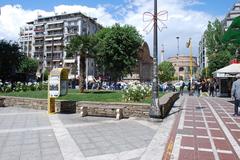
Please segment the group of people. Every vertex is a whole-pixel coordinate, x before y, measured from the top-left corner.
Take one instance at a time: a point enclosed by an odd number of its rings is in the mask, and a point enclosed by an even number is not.
[[[215,79],[208,80],[204,79],[197,81],[192,81],[194,82],[189,81],[188,84],[184,84],[186,83],[182,81],[180,81],[180,94],[183,95],[183,92],[186,85],[190,96],[195,94],[198,96],[202,95],[203,96],[216,96],[219,90],[219,85]],[[233,82],[231,90],[231,96],[234,101],[235,106],[234,108],[234,112],[233,116],[240,116],[238,109],[240,106],[240,74],[237,74],[236,76],[237,80]]]
[[[183,81],[180,81],[180,94],[183,95],[183,93],[185,86],[187,86],[187,89],[190,96],[194,95],[195,93],[198,96],[202,95],[203,96],[216,96],[218,91],[219,91],[219,86],[216,80],[214,79],[209,80],[203,79],[199,80],[193,81],[191,83],[190,79],[189,81],[186,85]]]

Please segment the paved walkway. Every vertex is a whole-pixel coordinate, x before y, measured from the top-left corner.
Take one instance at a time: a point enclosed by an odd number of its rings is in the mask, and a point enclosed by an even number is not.
[[[172,130],[168,142],[168,144],[165,149],[165,153],[163,157],[164,160],[170,159],[189,160],[240,160],[240,117],[232,117],[233,109],[233,105],[225,100],[218,98],[203,97],[199,98],[195,97],[187,97],[184,103],[182,112],[177,116]]]
[[[39,111],[30,109],[14,107],[0,108],[0,160],[97,160],[155,160],[166,159],[217,160],[225,159],[230,160],[236,160],[240,159],[240,117],[232,117],[233,105],[225,100],[217,98],[201,98],[184,96],[177,101],[169,116],[161,122],[148,119],[143,119],[131,118],[118,121],[113,118],[95,117],[88,116],[86,117],[81,117],[77,114],[61,114],[47,115],[46,111]]]

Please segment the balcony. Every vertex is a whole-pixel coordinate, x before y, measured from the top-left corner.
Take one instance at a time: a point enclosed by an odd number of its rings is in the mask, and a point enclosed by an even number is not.
[[[44,28],[36,28],[35,27],[34,32],[44,32],[45,31]]]
[[[36,46],[39,45],[40,45],[40,46],[44,44],[44,42],[36,42],[32,44]]]
[[[62,50],[53,50],[52,52],[52,49],[46,49],[45,52],[49,53],[53,53],[51,52],[56,53],[62,53],[64,51]]]
[[[61,56],[55,56],[51,57],[47,57],[47,59],[46,57],[47,61],[62,61],[63,57]]]
[[[47,27],[46,30],[49,31],[59,30],[63,30],[63,26],[50,26],[52,27]]]
[[[44,37],[44,34],[35,34],[34,36],[35,38]]]

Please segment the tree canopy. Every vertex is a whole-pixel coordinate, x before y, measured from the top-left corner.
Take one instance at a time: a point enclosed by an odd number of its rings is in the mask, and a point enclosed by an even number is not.
[[[121,26],[118,24],[116,24],[111,27],[108,27],[101,30],[96,34],[96,38],[98,42],[97,47],[98,51],[96,55],[96,59],[98,66],[101,70],[109,75],[113,81],[116,81],[120,79],[127,74],[131,73],[132,70],[134,66],[135,67],[137,61],[138,55],[138,50],[141,45],[143,42],[142,36],[138,33],[135,27],[127,25]]]
[[[24,56],[21,61],[20,64],[18,72],[19,70],[19,72],[28,74],[31,73],[35,73],[37,71],[38,65],[38,61],[34,59]]]
[[[23,56],[23,54],[19,52],[19,47],[17,43],[9,41],[9,42],[4,40],[0,40],[0,79],[2,79],[4,81],[8,79],[16,73],[19,68],[21,60],[22,60]]]
[[[231,25],[230,25],[228,29],[225,33],[223,38],[224,42],[231,43],[238,46],[239,48],[240,42],[240,17],[236,17],[233,21]]]
[[[160,63],[158,67],[159,71],[158,75],[159,79],[161,82],[165,82],[173,80],[175,71],[174,67],[172,63],[167,61],[163,61],[165,62]]]
[[[210,55],[219,51],[223,49],[224,49],[225,45],[222,40],[224,34],[224,30],[222,25],[220,21],[217,19],[213,22],[209,22],[207,28],[207,29],[204,34],[204,36],[206,40],[207,55]]]
[[[93,36],[89,35],[77,35],[72,38],[69,43],[66,47],[67,55],[67,57],[74,57],[76,60],[76,56],[79,55],[80,55],[80,71],[79,84],[80,92],[83,92],[84,90],[85,76],[86,62],[85,64],[86,58],[86,57],[90,56],[90,57],[94,56],[94,52],[96,44],[95,39]],[[76,62],[75,65],[75,71],[77,67],[77,66]]]
[[[235,46],[227,43],[224,41],[225,33],[224,29],[221,23],[217,18],[213,23],[211,22],[209,22],[207,29],[204,34],[205,41],[206,41],[205,45],[207,50],[208,62],[208,72],[210,76],[211,76],[213,72],[229,64],[230,61],[235,53]]]

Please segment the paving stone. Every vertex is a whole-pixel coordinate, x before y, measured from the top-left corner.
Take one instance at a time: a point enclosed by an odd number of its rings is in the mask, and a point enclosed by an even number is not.
[[[20,159],[21,160],[41,160],[41,157],[40,153],[38,154],[21,154]]]
[[[42,155],[42,160],[63,160],[63,158],[61,154],[53,155],[54,154],[50,154],[46,155]]]
[[[83,150],[84,157],[85,156],[87,157],[99,155],[101,154],[101,151],[97,149],[91,149],[87,150]]]
[[[40,147],[43,148],[53,148],[59,145],[58,144],[58,143],[54,141],[49,141],[51,142],[44,142],[40,143]]]
[[[20,158],[20,152],[11,152],[13,153],[9,153],[1,154],[0,157],[1,160],[19,160]]]
[[[87,143],[81,144],[82,143],[78,144],[81,151],[82,150],[90,149],[94,149],[97,147],[93,144],[91,143]]]
[[[52,148],[54,147],[49,147],[51,148],[47,148],[41,149],[41,152],[42,156],[51,155],[57,155],[61,154],[61,152],[59,148],[57,147]]]
[[[21,151],[21,146],[19,145],[15,145],[11,146],[6,146],[2,147],[1,152],[2,153],[6,153],[19,152]]]

